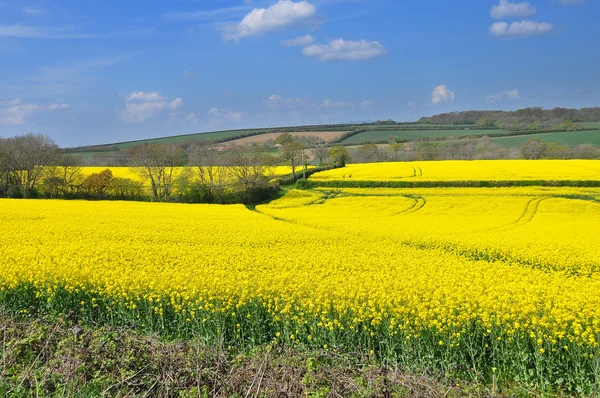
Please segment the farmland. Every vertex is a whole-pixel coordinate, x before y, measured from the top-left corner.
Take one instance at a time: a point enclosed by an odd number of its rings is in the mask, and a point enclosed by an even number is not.
[[[479,160],[475,161],[445,161],[423,162],[393,162],[358,164],[353,164],[343,168],[325,171],[310,177],[314,181],[334,181],[339,180],[348,182],[355,181],[497,181],[508,180],[521,181],[544,180],[600,180],[600,161],[594,160],[539,160],[535,161],[521,160],[496,160],[492,161]]]
[[[291,133],[292,137],[297,138],[309,138],[316,137],[325,142],[329,142],[337,139],[348,131],[315,131],[313,132],[307,132]],[[255,135],[228,141],[222,145],[241,145],[253,143],[264,143],[270,140],[274,140],[282,133],[264,133],[266,134]]]
[[[507,147],[519,147],[532,139],[537,139],[545,142],[556,143],[562,145],[576,145],[587,144],[600,145],[600,130],[588,130],[584,131],[557,132],[549,133],[542,133],[533,135],[502,137],[496,137],[492,138],[493,141]]]
[[[511,188],[420,188],[406,189],[322,187],[310,190],[291,190],[278,200],[256,206],[0,199],[0,307],[23,316],[73,314],[85,324],[133,327],[139,333],[157,333],[166,338],[223,341],[229,346],[248,347],[270,344],[327,351],[353,352],[359,350],[379,361],[390,361],[407,370],[433,369],[452,379],[556,393],[593,392],[600,335],[600,240],[600,188],[515,187]],[[415,162],[426,178],[464,179],[469,178],[531,178],[600,179],[600,161],[498,161],[494,162]],[[413,168],[404,162],[353,166],[314,174],[310,180],[323,181],[345,178],[341,173],[352,174],[352,178],[385,180],[411,174]]]
[[[400,129],[380,130],[368,131],[355,135],[343,140],[344,144],[378,143],[392,140],[407,141],[411,140],[428,139],[446,137],[498,134],[504,132],[501,130],[482,130],[475,128],[471,128],[467,127],[463,128],[443,129],[425,129]]]

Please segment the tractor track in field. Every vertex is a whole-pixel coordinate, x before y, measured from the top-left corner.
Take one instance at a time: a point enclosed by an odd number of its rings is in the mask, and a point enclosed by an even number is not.
[[[509,224],[504,225],[497,227],[486,229],[488,231],[502,231],[500,232],[508,231],[524,226],[531,222],[537,213],[539,208],[539,204],[543,201],[550,198],[546,197],[536,197],[529,200],[526,205],[525,208],[517,220]]]
[[[393,213],[394,216],[399,215],[411,214],[416,212],[422,209],[426,204],[427,203],[425,198],[421,196],[408,196],[400,195],[403,197],[413,200],[414,202],[412,206],[408,208],[394,214]]]

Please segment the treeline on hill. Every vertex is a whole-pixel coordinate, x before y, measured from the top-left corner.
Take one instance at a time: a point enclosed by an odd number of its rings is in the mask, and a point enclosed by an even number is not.
[[[130,169],[138,178],[133,179],[114,176],[110,169],[88,175],[83,174],[82,160],[71,154],[63,154],[51,139],[42,135],[29,134],[0,140],[0,197],[29,198],[96,199],[173,201],[188,203],[255,203],[267,200],[275,196],[279,189],[279,183],[287,184],[292,183],[302,175],[296,169],[307,164],[309,157],[304,155],[304,146],[289,135],[283,135],[282,156],[278,157],[264,152],[258,146],[238,146],[224,149],[209,143],[199,142],[185,148],[172,144],[153,144],[136,146],[126,151]],[[272,181],[272,168],[283,161],[292,166],[291,175],[278,181]],[[343,165],[348,157],[344,147],[334,147],[325,154],[320,154],[321,160],[329,156],[338,164]]]
[[[354,162],[362,163],[392,161],[464,160],[522,159],[600,159],[600,148],[590,144],[586,144],[571,146],[548,142],[544,142],[534,138],[530,139],[519,148],[508,148],[494,142],[490,137],[485,136],[480,138],[466,138],[457,140],[450,137],[445,141],[419,141],[403,143],[390,142],[388,145],[364,144],[349,150],[349,158]]]
[[[506,130],[560,130],[565,131],[584,130],[582,122],[593,122],[600,121],[600,107],[576,109],[561,108],[545,109],[538,107],[534,107],[511,111],[502,111],[498,110],[484,111],[467,111],[444,113],[428,117],[424,117],[419,120],[420,123],[455,125],[476,125],[480,127],[494,127]]]

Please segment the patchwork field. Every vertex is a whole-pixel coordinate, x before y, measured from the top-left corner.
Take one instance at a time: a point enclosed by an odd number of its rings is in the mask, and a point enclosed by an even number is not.
[[[314,189],[291,190],[279,199],[258,206],[40,200],[0,200],[0,308],[22,314],[71,314],[86,323],[123,326],[176,339],[193,338],[242,347],[270,344],[337,352],[366,352],[374,358],[414,371],[440,372],[450,379],[520,387],[539,394],[592,394],[598,379],[600,320],[600,188],[519,187],[515,188]],[[359,165],[313,174],[315,180],[415,178],[412,167],[421,169],[424,178],[531,178],[600,179],[600,161],[484,161],[480,162],[424,162]]]
[[[563,145],[574,145],[589,144],[600,145],[600,129],[596,130],[576,131],[567,132],[543,133],[533,135],[491,138],[493,141],[507,147],[520,147],[529,140],[536,139],[546,142],[551,142]]]
[[[354,135],[343,140],[344,144],[378,143],[391,140],[399,140],[403,141],[421,139],[428,139],[440,137],[451,137],[477,135],[485,135],[502,133],[502,130],[481,130],[474,128],[465,127],[464,129],[425,129],[421,130],[403,129],[378,130],[372,131],[368,131]]]
[[[222,146],[243,145],[253,143],[264,143],[270,140],[274,140],[281,135],[284,131],[280,132],[263,134],[258,135],[246,137],[225,142]],[[324,131],[322,132],[310,132],[290,133],[293,137],[302,138],[313,137],[317,137],[326,142],[330,142],[335,140],[348,131]]]

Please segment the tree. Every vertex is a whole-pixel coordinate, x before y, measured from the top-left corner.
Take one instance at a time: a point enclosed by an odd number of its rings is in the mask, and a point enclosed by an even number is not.
[[[290,163],[292,170],[293,177],[295,180],[295,170],[297,165],[301,163],[304,147],[299,141],[292,141],[283,145],[283,151],[282,155],[284,160]]]
[[[263,188],[270,188],[269,181],[267,177],[274,163],[274,159],[271,156],[265,155],[257,148],[238,146],[240,147],[234,147],[227,152],[227,167],[230,175],[233,180],[233,185],[238,187],[243,203],[249,203],[253,201],[253,193]]]
[[[274,141],[276,145],[277,144],[283,145],[291,143],[293,140],[294,142],[294,137],[289,133],[283,133],[276,137]]]
[[[3,197],[7,195],[8,191],[10,174],[8,152],[8,140],[6,139],[0,138],[0,197]]]
[[[538,139],[531,139],[521,146],[521,150],[522,154],[525,159],[539,159],[543,158],[546,154],[546,148],[547,148],[546,144]]]
[[[113,175],[111,169],[106,169],[99,173],[93,173],[86,178],[83,182],[83,189],[90,195],[101,197],[103,197],[109,188],[113,179]]]
[[[189,165],[195,168],[198,177],[207,195],[208,202],[219,202],[225,185],[227,182],[227,170],[224,166],[224,161],[222,153],[210,142],[199,142],[190,146],[188,150],[189,161]]]
[[[380,156],[379,149],[376,144],[364,144],[359,146],[357,150],[357,154],[360,160],[364,163],[377,161]]]
[[[328,158],[329,154],[327,149],[323,147],[319,147],[315,149],[314,152],[316,159],[318,159],[319,163],[319,165],[323,165],[325,159],[326,160]]]
[[[176,145],[170,144],[152,144],[136,146],[130,149],[131,160],[131,168],[141,176],[149,181],[152,189],[153,199],[157,201],[166,201],[170,200],[173,181],[173,176],[177,166],[182,166],[185,160],[185,154],[182,148]]]
[[[30,133],[22,136],[18,136],[5,140],[5,149],[9,173],[12,175],[12,182],[20,188],[22,196],[26,198],[30,196],[47,167],[52,165],[56,159],[59,153],[58,146],[48,137],[44,135],[34,134]]]
[[[329,151],[329,157],[333,160],[334,164],[340,167],[345,167],[347,161],[348,162],[350,158],[350,157],[347,149],[343,146],[333,146]]]

